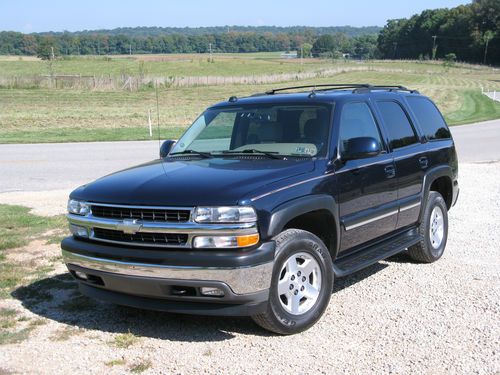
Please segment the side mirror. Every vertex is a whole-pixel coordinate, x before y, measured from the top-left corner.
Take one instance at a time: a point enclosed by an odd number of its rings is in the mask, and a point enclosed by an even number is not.
[[[381,153],[381,146],[379,142],[374,138],[370,137],[356,137],[348,140],[345,145],[345,150],[342,156],[342,160],[348,160],[359,159],[377,156]]]
[[[163,142],[160,148],[160,158],[163,158],[167,156],[175,144],[177,142],[173,140],[167,140]]]

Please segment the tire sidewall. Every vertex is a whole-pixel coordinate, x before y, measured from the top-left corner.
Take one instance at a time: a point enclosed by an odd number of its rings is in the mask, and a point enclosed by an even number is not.
[[[297,231],[278,246],[273,272],[268,307],[275,322],[284,331],[288,333],[295,333],[300,332],[309,328],[321,317],[329,303],[332,292],[333,284],[333,270],[331,258],[327,248],[319,238],[308,232],[304,231]],[[316,302],[312,308],[304,314],[298,315],[291,314],[282,307],[277,290],[277,285],[282,267],[287,259],[294,254],[299,252],[305,252],[312,256],[318,263],[320,267],[322,280],[320,294]]]
[[[443,198],[439,193],[435,192],[430,192],[427,202],[423,219],[424,238],[426,250],[428,254],[434,261],[439,259],[443,254],[447,243],[448,231],[448,222],[447,207],[445,202]],[[433,210],[436,206],[440,207],[443,215],[443,224],[444,228],[443,239],[439,247],[436,249],[433,248],[432,243],[430,236],[430,217]]]

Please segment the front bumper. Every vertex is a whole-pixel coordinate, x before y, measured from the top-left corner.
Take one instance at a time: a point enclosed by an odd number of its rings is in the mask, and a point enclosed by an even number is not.
[[[62,256],[69,270],[79,283],[81,292],[89,296],[114,303],[142,308],[192,314],[215,315],[251,315],[262,311],[266,307],[273,268],[274,250],[274,242],[264,243],[257,248],[246,251],[187,251],[177,250],[163,251],[118,247],[80,240],[70,237],[62,241]],[[201,287],[219,288],[225,294],[221,297],[201,295]],[[156,259],[147,257],[151,253],[156,253]],[[86,275],[86,280],[79,277],[82,273]]]

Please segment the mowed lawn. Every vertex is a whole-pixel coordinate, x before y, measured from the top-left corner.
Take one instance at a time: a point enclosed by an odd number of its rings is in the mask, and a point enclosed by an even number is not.
[[[307,80],[260,85],[201,86],[177,88],[163,88],[159,89],[160,119],[160,138],[176,138],[205,108],[214,103],[228,99],[232,95],[242,96],[264,91],[270,88],[291,85],[333,83],[401,84],[419,91],[435,100],[450,125],[500,118],[500,104],[481,94],[481,87],[495,89],[498,72],[493,69],[464,65],[448,68],[436,63],[394,62],[375,62],[355,65],[367,68],[363,71],[341,72],[332,76]],[[150,88],[133,92],[123,90],[101,91],[62,89],[5,89],[0,89],[0,143],[14,143],[125,140],[149,139],[148,114],[150,110],[153,127],[153,139],[158,137],[156,126],[156,97],[154,89]],[[230,62],[205,63],[235,75],[254,74],[250,66],[254,67],[262,61],[269,63],[271,56],[255,54],[238,59],[235,54],[224,57]],[[316,68],[328,67],[328,61],[315,59],[311,64],[317,64]],[[27,63],[31,61],[10,60],[3,62]],[[235,71],[231,70],[235,61],[240,65]],[[93,60],[88,60],[89,68],[95,68]],[[297,64],[285,62],[280,67]],[[188,73],[193,75],[201,72],[194,70]],[[330,62],[329,68],[339,66]],[[156,56],[144,56],[145,60]],[[178,60],[174,60],[177,65],[182,63]],[[243,68],[244,61],[249,64]]]
[[[96,56],[68,57],[62,60],[53,61],[52,69],[57,74],[109,76],[114,77],[124,75],[185,76],[239,76],[265,74],[289,73],[314,70],[331,66],[331,62],[319,59],[281,59],[279,53],[253,54],[213,54],[213,62],[209,61],[210,54],[178,54],[166,55]],[[50,71],[48,63],[33,57],[0,56],[0,77],[18,77],[34,75],[47,75]]]

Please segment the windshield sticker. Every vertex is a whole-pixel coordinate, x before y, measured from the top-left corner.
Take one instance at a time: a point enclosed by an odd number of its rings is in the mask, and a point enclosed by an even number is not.
[[[314,155],[316,152],[317,151],[312,148],[303,146],[299,146],[295,148],[295,153],[300,154]]]

